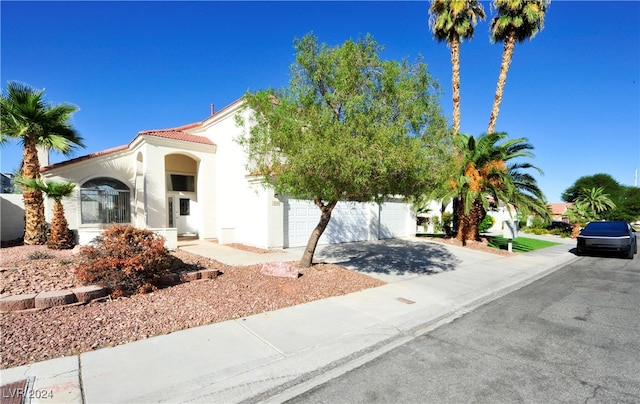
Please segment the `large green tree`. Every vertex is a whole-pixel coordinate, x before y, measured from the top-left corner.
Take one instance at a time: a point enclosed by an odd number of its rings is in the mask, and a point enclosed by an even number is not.
[[[440,42],[446,42],[450,49],[451,56],[452,78],[453,122],[453,134],[459,133],[460,129],[461,114],[460,109],[461,100],[460,93],[460,50],[461,42],[466,39],[472,39],[475,29],[478,20],[484,20],[486,16],[483,8],[480,2],[476,0],[432,0],[429,10],[430,15],[429,24],[435,38]]]
[[[507,75],[513,55],[516,43],[531,39],[544,27],[544,19],[550,0],[494,0],[492,3],[497,15],[491,19],[490,26],[491,42],[503,42],[503,54],[492,108],[489,121],[487,133],[494,133]]]
[[[599,173],[587,176],[583,176],[579,178],[561,194],[562,201],[569,202],[574,202],[581,196],[583,189],[602,188],[604,193],[608,194],[614,203],[619,201],[620,198],[624,192],[624,187],[610,175],[605,173]]]
[[[597,173],[597,174],[581,177],[577,180],[562,193],[561,198],[567,202],[574,202],[583,194],[583,190],[602,188],[602,193],[607,195],[616,207],[600,213],[597,217],[601,219],[616,220],[623,220],[632,222],[640,219],[640,188],[631,186],[626,186],[621,184],[610,175],[605,173]]]
[[[316,36],[309,34],[294,41],[296,59],[292,66],[289,86],[278,90],[270,89],[245,94],[246,105],[254,112],[250,121],[238,121],[250,129],[248,135],[239,139],[248,154],[248,169],[257,174],[278,193],[297,199],[313,200],[321,212],[319,223],[312,232],[301,260],[303,267],[311,265],[317,242],[329,223],[333,209],[339,201],[380,201],[390,195],[413,196],[436,184],[451,144],[445,141],[449,136],[438,100],[439,92],[437,84],[431,77],[425,64],[420,61],[414,63],[382,60],[379,55],[382,48],[370,35],[333,47],[318,43]]]
[[[617,203],[617,207],[615,210],[611,211],[609,215],[611,219],[623,220],[631,222],[640,221],[640,187],[626,186],[622,195]]]
[[[10,140],[16,140],[23,145],[23,158],[21,170],[21,176],[27,180],[39,178],[40,174],[40,165],[37,148],[41,147],[57,151],[68,155],[77,147],[83,147],[82,139],[70,123],[71,116],[78,108],[73,105],[65,103],[56,105],[51,104],[44,99],[44,90],[37,90],[26,84],[18,82],[8,82],[7,87],[0,97],[0,144],[4,144]],[[23,192],[25,211],[25,226],[24,243],[29,244],[41,245],[46,243],[46,225],[42,192],[39,189],[24,187]]]

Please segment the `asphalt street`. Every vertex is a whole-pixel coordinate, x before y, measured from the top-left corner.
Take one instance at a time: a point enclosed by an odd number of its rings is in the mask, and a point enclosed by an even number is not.
[[[293,403],[455,403],[466,402],[499,403],[601,402],[640,403],[640,254],[631,260],[608,257],[585,257],[523,288],[485,305],[451,323],[418,337],[343,375],[327,382],[289,401]]]

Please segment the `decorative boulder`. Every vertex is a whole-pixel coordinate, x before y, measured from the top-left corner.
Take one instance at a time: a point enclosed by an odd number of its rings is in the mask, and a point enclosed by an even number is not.
[[[288,262],[272,262],[263,264],[261,271],[262,274],[271,276],[293,278],[299,278],[299,272],[298,268],[294,263]]]

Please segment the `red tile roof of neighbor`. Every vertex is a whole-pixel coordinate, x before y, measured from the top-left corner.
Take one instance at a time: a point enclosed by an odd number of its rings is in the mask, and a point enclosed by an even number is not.
[[[188,125],[179,128],[163,130],[151,130],[139,132],[134,140],[140,136],[151,136],[201,144],[210,145],[216,145],[211,140],[203,136],[188,134],[177,129],[185,129],[199,125],[199,123]],[[60,167],[76,163],[82,161],[116,152],[128,149],[133,142],[133,139],[128,145],[124,145],[89,154],[87,155],[71,159],[58,163],[40,168],[42,173],[51,169]]]
[[[549,206],[553,215],[560,215],[565,213],[568,207],[572,205],[572,203],[548,203]]]

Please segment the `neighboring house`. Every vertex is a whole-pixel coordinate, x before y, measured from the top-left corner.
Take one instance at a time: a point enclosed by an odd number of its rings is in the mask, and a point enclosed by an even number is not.
[[[8,173],[0,173],[0,193],[12,193],[13,191],[13,185],[12,178],[13,180],[13,175]]]
[[[242,109],[243,101],[239,100],[199,122],[171,129],[142,131],[127,145],[43,167],[42,172],[45,179],[68,180],[78,185],[72,196],[63,200],[70,228],[78,231],[80,244],[86,244],[106,226],[112,223],[129,223],[137,227],[154,229],[167,237],[169,247],[175,246],[177,236],[194,236],[200,239],[215,239],[221,243],[240,243],[263,248],[282,248],[304,246],[320,217],[319,209],[312,202],[291,200],[264,187],[247,172],[245,154],[235,139],[247,133],[246,129],[236,126],[236,114],[251,112]],[[320,240],[321,244],[407,236],[415,234],[415,218],[408,205],[399,201],[390,201],[383,204],[340,202],[334,211],[331,222]],[[50,220],[51,209],[48,205],[47,214]]]
[[[568,208],[574,204],[570,203],[549,203],[548,205],[551,211],[551,216],[553,221],[559,221],[570,222],[566,214]]]

